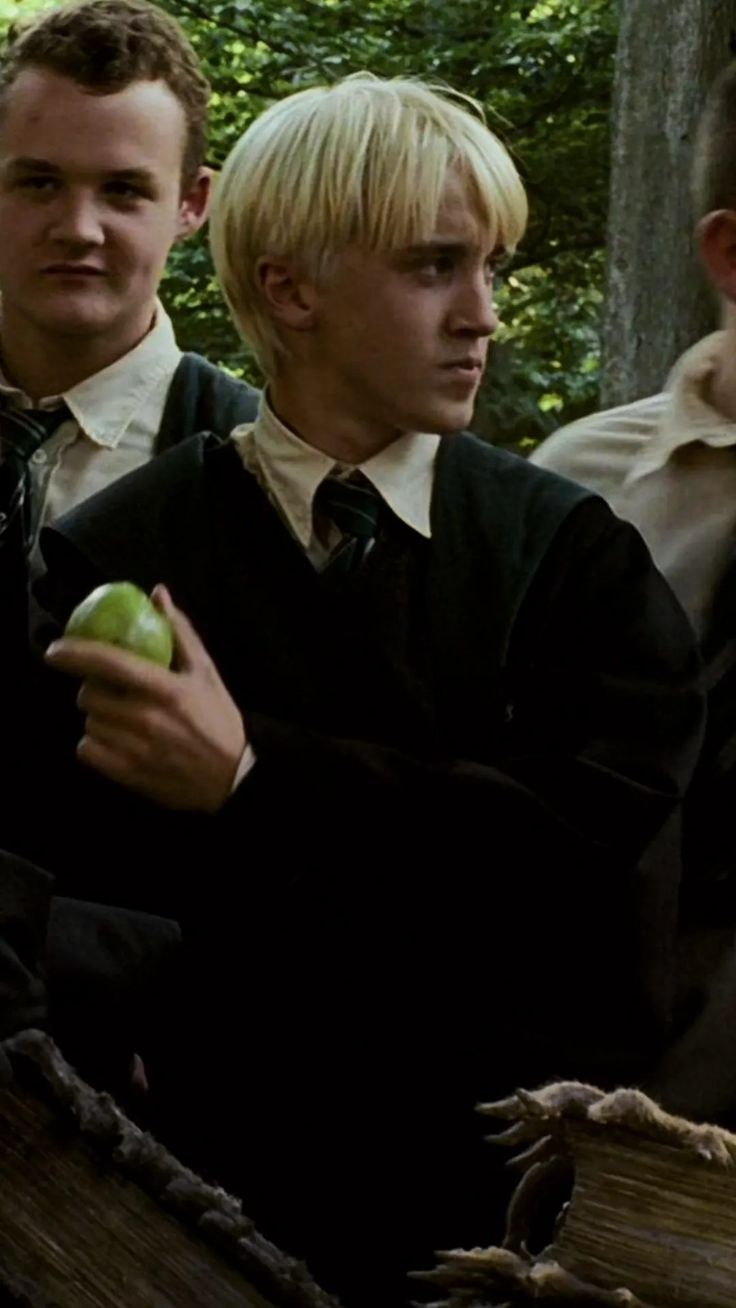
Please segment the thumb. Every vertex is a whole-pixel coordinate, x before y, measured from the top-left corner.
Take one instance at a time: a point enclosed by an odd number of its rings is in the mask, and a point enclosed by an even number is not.
[[[151,601],[170,622],[173,630],[175,650],[175,668],[180,671],[187,671],[210,661],[209,656],[195,629],[185,614],[174,603],[167,587],[159,583],[151,592]]]

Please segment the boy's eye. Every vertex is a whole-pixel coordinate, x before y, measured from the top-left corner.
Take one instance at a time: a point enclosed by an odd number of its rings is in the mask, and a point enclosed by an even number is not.
[[[486,261],[485,269],[486,280],[490,286],[495,283],[499,277],[499,272],[500,262],[496,257],[492,257]]]
[[[19,179],[16,184],[23,189],[39,192],[49,192],[56,187],[56,179],[43,175],[37,176],[26,176]]]
[[[123,199],[141,199],[144,193],[140,187],[131,183],[123,182],[110,182],[105,188],[107,193]]]
[[[455,260],[451,254],[437,254],[422,260],[418,267],[420,274],[430,279],[435,279],[450,275],[453,271],[455,266]]]
[[[450,272],[454,265],[454,261],[450,255],[440,255],[432,259],[430,266],[439,274]]]
[[[497,279],[502,276],[509,265],[511,257],[506,250],[502,249],[494,252],[488,259],[487,264],[490,273],[492,277]]]

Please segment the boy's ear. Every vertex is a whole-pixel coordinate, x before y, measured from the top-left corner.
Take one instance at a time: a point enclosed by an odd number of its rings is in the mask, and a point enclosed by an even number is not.
[[[696,232],[701,256],[710,281],[720,294],[736,303],[736,211],[728,209],[712,211],[700,220]]]
[[[266,303],[273,318],[291,330],[302,331],[310,330],[314,326],[318,294],[312,283],[301,274],[291,260],[265,255],[257,261],[256,274]]]
[[[200,167],[194,181],[181,198],[179,208],[177,228],[177,240],[184,239],[199,230],[208,218],[212,197],[214,172],[211,168]]]

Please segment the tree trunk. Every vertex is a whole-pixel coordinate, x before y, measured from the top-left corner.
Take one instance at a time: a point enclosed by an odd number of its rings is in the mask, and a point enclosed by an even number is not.
[[[708,86],[730,57],[736,22],[736,0],[620,0],[621,18],[614,85],[611,190],[609,217],[607,295],[603,333],[602,405],[609,407],[660,390],[669,370],[682,351],[717,324],[717,306],[698,265],[693,236],[693,214],[690,199],[690,168],[694,131]]]

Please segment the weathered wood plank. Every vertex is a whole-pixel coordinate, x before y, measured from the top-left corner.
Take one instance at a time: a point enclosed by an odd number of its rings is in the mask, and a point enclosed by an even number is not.
[[[77,1079],[47,1038],[39,1033],[25,1033],[6,1044],[17,1076],[14,1083],[0,1091],[0,1283],[8,1303],[25,1303],[34,1308],[339,1308],[335,1300],[320,1291],[300,1264],[277,1251],[243,1216],[238,1201],[201,1181],[126,1118],[106,1095],[99,1095]]]

